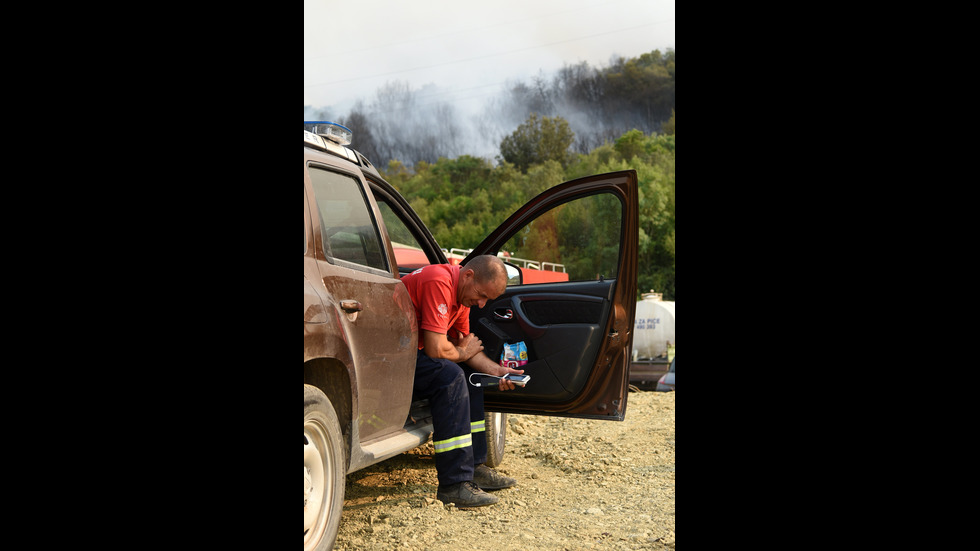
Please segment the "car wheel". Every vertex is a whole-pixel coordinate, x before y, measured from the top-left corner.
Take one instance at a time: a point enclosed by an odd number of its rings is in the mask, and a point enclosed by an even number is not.
[[[496,467],[502,463],[505,450],[506,440],[507,414],[496,412],[488,412],[485,417],[485,432],[487,440],[487,458],[486,465],[490,467]]]
[[[344,440],[336,413],[329,399],[318,388],[304,384],[304,551],[324,551],[332,549],[338,530],[343,506],[345,475],[345,463]]]

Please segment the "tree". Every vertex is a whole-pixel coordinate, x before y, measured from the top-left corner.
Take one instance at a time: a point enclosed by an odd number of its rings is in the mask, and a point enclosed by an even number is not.
[[[372,132],[372,126],[369,116],[365,114],[365,110],[362,102],[358,101],[352,109],[349,115],[344,119],[343,124],[350,129],[353,135],[352,142],[352,146],[373,162],[377,160],[381,159],[375,138]]]
[[[547,117],[539,118],[537,114],[532,112],[526,121],[517,128],[512,134],[504,138],[500,145],[500,150],[503,160],[513,164],[522,172],[526,172],[530,166],[549,160],[558,161],[563,167],[568,164],[569,158],[568,150],[574,139],[575,134],[571,130],[567,121],[561,117]]]
[[[616,139],[614,147],[624,160],[628,161],[644,152],[644,146],[645,136],[643,132],[637,129],[633,129]]]
[[[674,113],[674,109],[671,109],[671,116],[669,120],[664,124],[662,130],[664,134],[673,135],[675,134],[674,126],[675,124]]]

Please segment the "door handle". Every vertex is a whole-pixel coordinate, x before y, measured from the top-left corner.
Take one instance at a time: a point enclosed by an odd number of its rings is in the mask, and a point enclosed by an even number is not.
[[[498,308],[494,310],[494,315],[495,319],[507,321],[513,319],[514,314],[512,308]]]
[[[359,313],[362,309],[362,305],[356,300],[349,299],[347,300],[341,300],[339,303],[340,307],[346,314],[347,319],[351,322],[355,322]]]
[[[348,313],[353,313],[358,312],[362,310],[362,306],[358,301],[354,300],[341,300],[340,305],[341,309]]]

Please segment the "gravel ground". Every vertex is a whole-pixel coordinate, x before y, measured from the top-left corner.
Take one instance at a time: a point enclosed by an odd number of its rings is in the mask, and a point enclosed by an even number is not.
[[[437,484],[431,443],[347,476],[344,510],[335,550],[499,550],[674,549],[674,400],[675,392],[640,391],[629,394],[625,421],[619,422],[508,415],[507,451],[498,471],[519,480],[516,487],[495,492],[501,499],[497,505],[473,509],[459,509],[435,499]]]

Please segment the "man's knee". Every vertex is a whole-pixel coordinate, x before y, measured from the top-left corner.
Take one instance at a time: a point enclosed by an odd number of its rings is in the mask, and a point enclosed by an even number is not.
[[[467,384],[465,374],[460,366],[454,362],[444,359],[434,359],[426,357],[426,366],[424,380],[422,381],[418,380],[419,372],[419,368],[417,365],[417,372],[416,389],[420,389],[419,384],[430,392],[437,392],[442,388],[453,394],[458,394],[466,391]]]
[[[469,395],[465,376],[461,368],[455,363],[445,360],[448,364],[443,371],[440,381],[442,386],[447,389],[451,399],[455,401],[460,400],[464,398],[468,400]]]
[[[439,359],[438,361],[441,365],[436,379],[444,386],[452,385],[461,382],[465,382],[465,376],[462,369],[457,363],[444,359]]]

